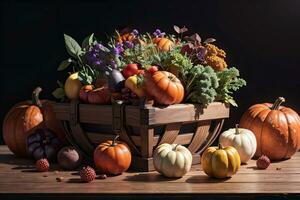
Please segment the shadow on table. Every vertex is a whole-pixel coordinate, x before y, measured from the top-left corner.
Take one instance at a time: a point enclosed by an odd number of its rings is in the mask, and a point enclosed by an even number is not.
[[[172,178],[168,178],[163,176],[159,174],[153,173],[148,174],[144,173],[146,174],[139,174],[128,176],[127,176],[122,180],[126,181],[141,182],[158,182],[169,181],[178,180],[175,178],[176,179]]]
[[[0,165],[1,163],[5,164],[10,165],[12,170],[19,170],[22,172],[36,172],[35,161],[31,159],[22,158],[18,157],[13,154],[8,153],[6,154],[0,154]],[[50,171],[52,171],[61,170],[57,164],[51,164],[51,168]]]
[[[187,183],[198,183],[196,184],[203,183],[215,183],[226,182],[231,179],[229,178],[221,179],[211,178],[206,175],[196,175],[191,177],[186,180]]]
[[[1,154],[0,157],[0,163],[11,165],[13,170],[23,170],[27,172],[28,171],[30,172],[34,170],[35,169],[34,165],[34,161],[32,160],[18,157],[13,154],[8,153],[6,154]]]

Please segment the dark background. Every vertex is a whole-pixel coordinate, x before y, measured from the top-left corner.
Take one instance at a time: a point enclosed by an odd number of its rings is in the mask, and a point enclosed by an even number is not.
[[[238,121],[242,114],[250,105],[260,102],[273,102],[276,97],[283,96],[287,99],[287,105],[300,112],[300,82],[299,78],[300,46],[300,0],[268,1],[174,1],[107,1],[73,1],[57,2],[48,0],[43,2],[37,1],[1,1],[0,34],[0,70],[1,91],[0,100],[0,116],[1,126],[5,114],[14,103],[30,98],[31,92],[36,86],[41,86],[45,89],[41,97],[53,99],[51,93],[56,87],[56,80],[65,78],[63,74],[55,71],[60,61],[68,57],[64,47],[63,33],[67,33],[81,42],[85,36],[93,32],[100,39],[105,40],[107,34],[112,34],[115,28],[127,26],[135,27],[141,31],[148,31],[152,32],[156,27],[168,32],[172,32],[173,24],[189,27],[191,32],[198,32],[203,38],[212,37],[217,39],[217,45],[225,49],[228,55],[227,61],[229,65],[238,67],[243,78],[247,80],[247,85],[234,95],[240,107],[232,109],[230,119],[226,121],[225,128],[231,127]]]

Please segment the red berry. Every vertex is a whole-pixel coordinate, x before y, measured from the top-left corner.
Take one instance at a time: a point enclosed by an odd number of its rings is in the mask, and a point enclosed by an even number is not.
[[[36,161],[36,169],[41,172],[45,172],[49,170],[50,166],[50,165],[47,159],[43,158],[44,159],[40,159]]]
[[[79,173],[82,181],[87,182],[89,182],[93,181],[96,177],[96,173],[94,169],[88,166],[87,167],[83,167],[80,171]]]
[[[256,163],[258,168],[261,169],[267,169],[270,164],[270,160],[267,156],[263,155],[262,155],[257,161]]]
[[[158,67],[156,66],[152,66],[146,70],[148,71],[148,72],[152,74],[156,72],[157,70],[158,72]]]
[[[127,79],[127,78],[136,74],[138,74],[139,69],[138,68],[138,64],[132,63],[133,64],[128,64],[122,71],[123,76]]]

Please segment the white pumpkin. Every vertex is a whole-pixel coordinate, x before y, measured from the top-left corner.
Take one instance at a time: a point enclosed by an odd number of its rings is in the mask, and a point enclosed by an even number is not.
[[[172,177],[177,178],[181,177],[187,173],[191,168],[192,162],[192,155],[190,151],[185,147],[181,145],[164,143],[164,144],[159,145],[154,152],[153,159],[155,169],[161,174],[167,177],[173,178]]]
[[[236,128],[232,128],[224,132],[220,135],[219,142],[223,147],[232,146],[237,149],[238,152],[240,156],[242,164],[243,163],[247,163],[254,155],[256,151],[257,145],[256,137],[255,136],[253,132],[247,129],[242,128],[238,128],[238,125],[236,125]]]

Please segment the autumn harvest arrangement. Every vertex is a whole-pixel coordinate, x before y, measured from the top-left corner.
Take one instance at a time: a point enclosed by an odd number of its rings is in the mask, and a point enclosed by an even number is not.
[[[215,101],[220,101],[236,105],[236,104],[231,94],[247,83],[239,77],[239,71],[233,67],[228,67],[225,60],[226,56],[225,51],[212,44],[216,39],[209,38],[203,41],[197,33],[190,36],[184,36],[188,29],[174,26],[175,31],[178,35],[168,35],[158,29],[151,33],[140,34],[136,29],[118,32],[110,38],[108,43],[104,44],[97,40],[93,33],[89,36],[79,45],[74,39],[67,35],[64,36],[67,50],[71,57],[63,61],[60,65],[58,69],[60,71],[65,69],[69,66],[73,67],[73,72],[66,81],[64,85],[59,82],[60,88],[54,91],[53,95],[58,98],[65,100],[79,99],[85,103],[96,104],[110,104],[111,98],[115,100],[120,99],[130,102],[134,99],[139,99],[145,97],[150,100],[154,100],[156,104],[168,105],[186,102],[204,104],[208,104]]]
[[[75,107],[71,117],[76,125],[79,117],[73,113],[81,112],[77,105],[98,105],[91,110],[97,109],[102,105],[114,112],[114,104],[126,105],[143,109],[147,104],[152,108],[158,107],[162,110],[177,104],[186,104],[199,105],[204,109],[214,102],[221,102],[227,106],[238,106],[233,97],[234,92],[246,85],[246,81],[239,77],[239,70],[234,67],[229,67],[226,61],[226,52],[214,44],[216,39],[210,38],[203,40],[197,33],[187,36],[188,28],[174,26],[175,34],[168,34],[158,29],[151,33],[140,33],[135,29],[128,29],[116,32],[109,38],[107,43],[100,42],[93,33],[80,44],[68,35],[64,35],[66,49],[70,57],[60,63],[57,71],[69,71],[68,77],[64,82],[58,81],[59,88],[52,92],[54,96],[70,108]],[[156,146],[150,154],[156,171],[169,178],[179,178],[188,173],[192,166],[194,153],[201,153],[201,165],[204,173],[213,178],[228,178],[238,172],[241,164],[247,164],[253,157],[257,159],[257,168],[266,169],[272,161],[291,158],[300,147],[300,116],[290,108],[282,106],[286,99],[280,97],[273,103],[255,104],[246,111],[240,121],[235,127],[220,133],[218,147],[206,145],[204,151],[196,151],[195,146],[194,136],[188,136],[192,141],[190,145],[162,142],[163,135],[159,138]],[[56,117],[53,107],[56,103],[46,100],[40,100],[39,96],[42,90],[39,86],[32,92],[32,100],[18,103],[7,113],[3,125],[3,134],[5,142],[11,151],[18,156],[34,158],[37,170],[43,172],[49,170],[53,162],[57,162],[62,170],[73,170],[80,169],[79,174],[83,182],[91,182],[98,176],[96,172],[99,171],[103,179],[113,175],[118,175],[128,170],[132,163],[133,152],[137,150],[124,135],[121,128],[116,131],[113,139],[101,142],[92,147],[93,155],[90,161],[76,145],[70,144],[70,136],[66,134],[66,126],[62,127],[60,121]],[[180,127],[171,127],[170,136],[179,135]],[[210,125],[204,123],[202,127],[208,132]],[[71,132],[79,129],[75,125]],[[120,124],[113,124],[113,129]],[[198,119],[192,122],[199,124]]]

